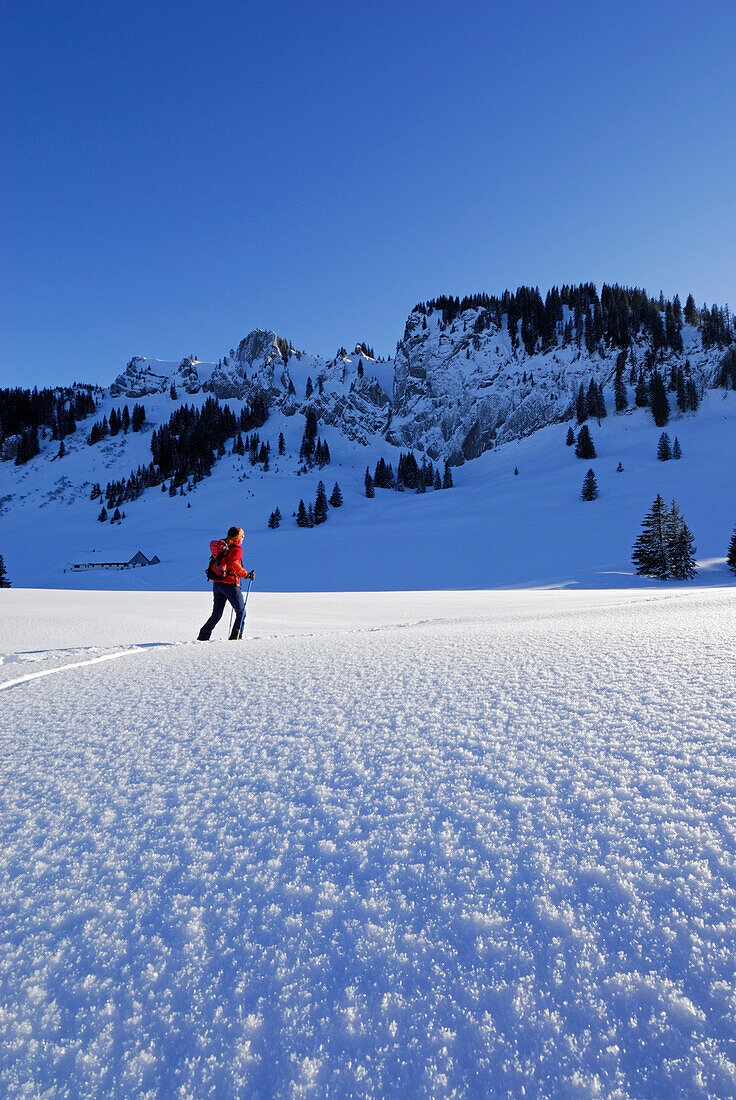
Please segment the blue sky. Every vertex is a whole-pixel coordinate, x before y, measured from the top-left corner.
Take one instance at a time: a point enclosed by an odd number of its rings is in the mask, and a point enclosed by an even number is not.
[[[631,284],[733,305],[736,270],[736,141],[733,49],[736,9],[732,3],[458,2],[269,2],[5,0],[2,17],[4,43],[0,90],[2,264],[0,268],[0,372],[4,386],[111,380],[133,354],[217,359],[253,327],[272,327],[299,347],[327,355],[360,339],[391,355],[413,304],[437,295],[591,280]]]

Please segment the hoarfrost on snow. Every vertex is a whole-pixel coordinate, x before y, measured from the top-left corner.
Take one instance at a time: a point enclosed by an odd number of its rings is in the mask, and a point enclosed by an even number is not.
[[[124,595],[127,659],[84,665],[109,651],[110,629],[97,594],[65,594],[70,614],[56,617],[40,650],[33,608],[49,595],[10,590],[0,631],[0,688],[16,679],[26,657],[53,674],[0,690],[2,773],[0,904],[5,935],[0,943],[0,1089],[5,1095],[318,1096],[724,1096],[735,1094],[736,773],[732,641],[736,599],[729,591],[374,594],[321,597],[254,596],[246,643],[174,645],[200,622],[202,597]]]

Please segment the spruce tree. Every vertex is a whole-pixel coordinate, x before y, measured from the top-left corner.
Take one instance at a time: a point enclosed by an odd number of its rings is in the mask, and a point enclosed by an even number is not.
[[[642,369],[640,368],[635,391],[635,405],[638,407],[647,407],[649,404],[649,396]]]
[[[624,469],[622,464],[620,460],[616,469],[616,472],[622,472],[625,470]]]
[[[306,509],[303,500],[300,500],[296,520],[297,526],[304,528],[308,526]]]
[[[336,482],[329,500],[330,505],[334,508],[338,508],[342,506],[343,502],[343,497],[338,483]]]
[[[736,573],[736,528],[735,526],[730,542],[726,560],[729,567],[732,572]]]
[[[570,446],[574,445],[575,441],[574,431],[571,426],[568,429],[566,439],[566,446]]]
[[[587,424],[583,424],[578,434],[575,450],[576,456],[581,459],[591,459],[596,457],[596,452]]]
[[[283,433],[279,433],[278,450],[279,455],[284,455],[285,451],[285,442]]]
[[[699,398],[695,384],[692,378],[689,378],[685,385],[687,407],[689,411],[697,411],[699,404]]]
[[[584,480],[581,493],[581,497],[583,501],[593,501],[599,496],[598,488],[594,472],[591,467],[586,474]]]
[[[11,582],[8,578],[7,573],[2,555],[0,555],[0,588],[11,588]]]
[[[689,580],[697,574],[694,557],[695,549],[693,537],[675,501],[673,499],[667,522],[668,548],[671,575],[676,580]]]
[[[657,450],[657,459],[661,461],[669,461],[672,457],[672,452],[668,433],[663,432],[659,439]]]
[[[314,523],[318,525],[326,521],[328,514],[328,505],[324,483],[320,480],[318,484],[316,498],[313,511]]]
[[[106,509],[103,505],[98,516],[98,522],[105,522],[107,519],[107,513]]]
[[[679,439],[675,436],[672,453],[672,457],[675,461],[681,459],[682,455],[681,447],[679,443]]]
[[[446,489],[454,487],[451,469],[448,461],[445,461],[442,489]]]
[[[650,385],[650,404],[655,424],[660,427],[664,427],[668,423],[670,412],[670,408],[663,380],[658,371],[655,371],[652,377]]]
[[[632,556],[638,574],[664,579],[688,580],[696,575],[693,537],[675,501],[668,508],[659,494],[654,502],[652,510],[643,521],[641,533],[635,544]]]
[[[365,487],[365,496],[368,498],[375,498],[375,493],[374,484],[369,470],[366,468],[364,481]]]
[[[684,372],[678,367],[676,383],[676,398],[678,407],[681,412],[684,412],[688,410],[688,405],[685,386]]]
[[[276,529],[279,527],[281,516],[278,508],[273,512],[269,515],[268,525],[269,529]]]
[[[632,560],[638,574],[663,579],[669,578],[670,572],[667,551],[667,510],[663,498],[658,494],[650,511],[642,522],[642,530],[635,543],[632,553]]]
[[[576,414],[578,423],[581,424],[588,418],[588,405],[585,390],[583,385],[581,382],[576,399]]]

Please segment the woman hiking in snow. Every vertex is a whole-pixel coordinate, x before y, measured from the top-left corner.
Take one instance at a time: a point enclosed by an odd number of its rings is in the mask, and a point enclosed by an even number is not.
[[[213,612],[199,631],[198,641],[209,641],[213,629],[220,620],[227,602],[231,604],[235,613],[229,640],[240,640],[245,616],[245,603],[240,587],[240,578],[254,579],[254,570],[246,571],[242,566],[242,544],[244,537],[243,528],[231,527],[224,540],[213,540],[210,544],[212,558],[206,574],[213,583]]]

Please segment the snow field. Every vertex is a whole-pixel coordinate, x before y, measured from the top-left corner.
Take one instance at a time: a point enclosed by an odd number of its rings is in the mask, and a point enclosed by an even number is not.
[[[13,1096],[287,1097],[722,1096],[736,1095],[736,917],[736,723],[732,647],[736,599],[729,591],[690,592],[392,594],[264,598],[248,608],[251,638],[240,646],[152,645],[119,661],[68,670],[0,693],[2,801],[0,987],[0,1091]],[[184,597],[168,595],[163,615],[171,635]],[[54,644],[72,647],[77,626],[54,626]],[[79,621],[95,622],[98,594],[73,596],[87,606]],[[128,595],[130,621],[143,622],[145,600]],[[172,640],[158,632],[151,616],[148,643]],[[103,645],[108,624],[90,639]]]

